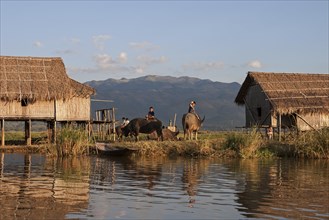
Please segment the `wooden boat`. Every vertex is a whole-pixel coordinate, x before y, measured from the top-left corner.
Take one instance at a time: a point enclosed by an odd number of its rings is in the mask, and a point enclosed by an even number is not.
[[[111,143],[105,142],[96,142],[96,150],[98,154],[109,155],[124,155],[130,153],[137,150],[134,149],[130,149],[125,147],[111,146]]]

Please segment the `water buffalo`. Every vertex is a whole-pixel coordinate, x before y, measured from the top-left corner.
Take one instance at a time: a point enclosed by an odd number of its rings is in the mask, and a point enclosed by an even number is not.
[[[157,135],[163,140],[162,131],[162,122],[159,120],[147,120],[143,118],[136,118],[132,120],[131,120],[128,125],[126,125],[123,129],[122,127],[122,132],[125,136],[126,137],[130,134],[134,135],[135,136],[135,140],[138,141],[138,137],[139,133],[144,133],[149,134],[155,131],[156,131]]]
[[[162,130],[163,140],[178,140],[177,134],[178,136],[179,132],[179,131],[174,132],[167,128],[163,128]],[[154,132],[150,134],[149,133],[148,138],[152,140],[156,140],[158,137],[157,133],[155,132]]]
[[[205,119],[205,117],[201,120],[196,114],[192,113],[186,113],[188,114],[184,114],[182,118],[182,122],[184,133],[184,139],[186,139],[186,133],[187,135],[189,140],[193,139],[193,131],[195,134],[195,140],[197,140],[197,133]]]

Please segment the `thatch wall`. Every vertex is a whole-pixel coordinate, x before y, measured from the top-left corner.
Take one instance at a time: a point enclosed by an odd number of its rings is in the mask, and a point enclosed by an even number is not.
[[[271,104],[274,111],[281,114],[292,114],[290,113],[307,114],[320,113],[329,114],[329,74],[317,74],[295,73],[276,73],[254,72],[249,72],[235,100],[238,105],[245,105],[245,99],[250,87],[254,85],[259,85]]]
[[[95,92],[93,88],[70,79],[66,73],[65,67],[61,58],[25,57],[0,56],[0,117],[7,118],[51,118],[58,118],[64,120],[90,120],[90,96]],[[23,101],[28,103],[25,107],[20,103]]]

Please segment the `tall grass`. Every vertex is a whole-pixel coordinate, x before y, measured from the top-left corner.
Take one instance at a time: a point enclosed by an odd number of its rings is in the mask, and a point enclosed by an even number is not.
[[[243,158],[249,158],[256,157],[260,150],[262,146],[263,142],[261,135],[257,130],[256,127],[249,132],[248,133],[236,132],[229,133],[226,138],[223,145],[223,149],[227,151],[231,151],[235,152],[236,155]]]
[[[290,144],[293,146],[295,154],[299,157],[314,158],[329,158],[329,128],[323,128],[323,129],[315,131],[309,131],[304,133],[298,137],[295,138]]]
[[[87,153],[89,148],[88,147],[89,143],[88,136],[86,130],[79,128],[75,128],[71,126],[65,126],[61,128],[57,134],[56,145],[57,156],[68,156],[73,155],[71,156],[81,155]]]

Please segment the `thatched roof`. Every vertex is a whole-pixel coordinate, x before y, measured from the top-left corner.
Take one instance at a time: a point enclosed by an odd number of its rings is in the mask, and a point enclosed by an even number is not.
[[[4,56],[0,56],[0,99],[2,100],[9,101],[27,99],[31,101],[44,100],[58,100],[62,99],[65,100],[74,97],[88,97],[95,92],[93,88],[73,80],[68,77],[64,64],[61,58],[53,57],[46,58],[42,57],[24,57]]]
[[[237,104],[241,105],[245,104],[245,96],[247,95],[249,87],[255,85],[259,85],[272,105],[274,111],[282,114],[299,113],[315,113],[322,112],[329,113],[329,74],[285,73],[254,72],[253,72],[249,72],[241,87],[235,100]]]

